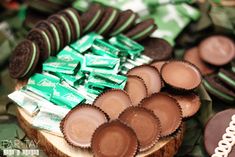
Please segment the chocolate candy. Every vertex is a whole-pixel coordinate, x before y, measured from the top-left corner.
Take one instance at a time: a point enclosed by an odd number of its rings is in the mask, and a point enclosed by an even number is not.
[[[230,87],[235,90],[235,74],[229,71],[224,69],[220,69],[219,73],[218,74],[218,78],[224,83]]]
[[[17,79],[24,78],[28,78],[34,71],[39,60],[39,58],[40,52],[38,47],[35,43],[28,40],[24,40],[19,44],[17,45],[15,49],[14,49],[10,59],[9,68],[9,72],[11,77]]]
[[[194,47],[189,49],[185,52],[184,57],[184,59],[189,62],[195,65],[200,71],[202,75],[206,75],[211,74],[215,72],[216,68],[213,67],[207,64],[201,59],[199,55],[199,51],[198,47]]]
[[[102,124],[95,132],[93,135],[92,139],[92,143],[91,145],[92,151],[95,157],[101,157],[114,156],[121,157],[119,156],[132,157],[136,155],[138,146],[138,141],[135,132],[129,127],[123,123],[117,120],[113,121],[110,121],[112,122]]]
[[[175,99],[176,99],[182,110],[182,117],[185,118],[191,117],[197,113],[197,112],[200,108],[201,104],[199,96],[195,95],[197,94],[191,93],[180,95],[178,95],[170,93],[170,95],[168,92],[169,95]]]
[[[134,75],[141,77],[144,81],[147,87],[148,95],[150,95],[154,93],[156,93],[160,91],[162,86],[161,84],[161,80],[160,75],[156,68],[153,67],[148,65],[143,65],[134,68],[128,71],[127,76]]]
[[[61,130],[67,142],[71,145],[76,147],[87,148],[91,146],[91,139],[93,134],[98,127],[102,124],[108,121],[108,118],[105,113],[95,106],[81,104],[80,106],[76,107],[70,111],[62,121],[61,124]]]
[[[162,67],[167,61],[153,61],[151,64],[151,66],[153,66],[158,69],[159,73],[160,72]]]
[[[235,113],[235,109],[229,109],[222,111],[213,116],[208,122],[205,128],[204,133],[204,143],[206,150],[209,155],[211,155],[213,154],[215,149],[218,145],[219,141],[222,140],[222,136],[226,133],[226,128],[229,127],[229,124],[231,120],[231,118]],[[229,157],[234,157],[235,155],[235,147],[232,147],[232,149],[228,156]]]
[[[161,129],[160,121],[159,120],[152,111],[146,109],[142,107],[130,107],[125,110],[119,115],[119,119],[129,125],[135,132],[137,136],[139,143],[139,150],[140,152],[145,151],[149,149],[155,145],[158,141],[160,137]]]
[[[114,90],[110,90],[98,96],[95,100],[93,104],[93,105],[98,107],[108,114],[111,120],[116,119],[117,119],[119,114],[128,107],[132,105],[131,101],[127,93],[124,91],[116,89],[112,89]]]
[[[144,82],[140,77],[136,76],[128,76],[128,79],[125,86],[125,90],[128,94],[129,95],[133,105],[136,106],[140,103],[141,100],[147,96],[147,88]]]
[[[207,38],[202,41],[199,46],[199,54],[203,61],[204,60],[206,62],[216,66],[221,66],[226,64],[233,60],[235,56],[235,46],[234,42],[230,39],[224,36],[215,35]]]
[[[164,82],[167,86],[179,91],[188,91],[192,90],[196,88],[200,85],[202,79],[199,70],[192,64],[188,62],[183,61],[179,61],[173,60],[163,65],[162,69],[161,70],[161,75]]]
[[[181,123],[182,119],[182,113],[181,109],[179,105],[175,99],[165,94],[161,93],[156,93],[146,98],[141,101],[140,106],[152,110],[157,117],[159,118],[162,128],[161,136],[163,137],[166,136],[170,135],[176,131],[179,127]]]

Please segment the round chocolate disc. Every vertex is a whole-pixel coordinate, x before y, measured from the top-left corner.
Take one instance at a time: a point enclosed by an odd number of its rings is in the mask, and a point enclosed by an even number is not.
[[[227,37],[218,35],[214,35],[214,36],[209,37],[202,41],[199,46],[199,54],[203,61],[204,60],[206,62],[216,66],[221,66],[226,64],[233,60],[235,56],[235,45],[233,41]]]
[[[185,52],[184,57],[185,60],[193,64],[197,67],[198,67],[198,68],[202,74],[202,75],[206,75],[214,73],[216,69],[212,67],[207,64],[200,58],[199,54],[198,47],[194,47],[190,49]]]
[[[137,107],[132,106],[134,107],[130,107],[125,110],[120,114],[119,119],[129,125],[135,132],[137,136],[139,143],[139,151],[145,151],[149,149],[155,145],[159,139],[160,138],[161,128],[159,119],[158,119],[152,111],[142,107]]]
[[[93,103],[93,105],[98,107],[102,110],[107,113],[111,120],[116,119],[117,119],[119,114],[128,107],[132,105],[131,100],[129,96],[125,91],[116,89],[114,89],[106,92],[97,97]]]
[[[159,73],[160,72],[162,67],[167,61],[155,61],[151,63],[151,66],[153,66],[158,69]]]
[[[161,82],[161,78],[159,73],[157,69],[149,65],[143,65],[136,67],[128,71],[127,76],[134,75],[141,77],[144,81],[147,87],[148,95],[150,95],[154,93],[156,93],[160,91],[162,86]]]
[[[61,129],[67,142],[73,146],[77,147],[86,148],[90,147],[91,143],[91,139],[94,132],[100,125],[108,121],[108,119],[105,113],[98,108],[94,106],[88,105],[78,105],[80,106],[76,107],[70,111],[62,121],[61,124]]]
[[[183,118],[187,118],[192,116],[197,113],[197,112],[200,108],[201,104],[199,96],[195,95],[197,94],[191,93],[180,95],[171,94],[167,93],[171,96],[175,99],[176,99],[180,106],[182,110],[182,114]]]
[[[144,54],[146,55],[154,60],[161,60],[170,59],[172,57],[172,53],[173,51],[172,47],[166,40],[158,38],[154,38],[150,37],[141,42],[141,44],[145,47]]]
[[[97,129],[93,135],[91,147],[93,153],[95,157],[134,157],[137,152],[138,145],[138,141],[135,132],[129,127],[123,123],[118,120],[117,120],[106,123],[102,125]]]
[[[129,95],[133,105],[136,106],[140,103],[141,100],[147,96],[147,88],[144,82],[140,77],[136,76],[128,76],[128,78],[127,82],[125,86],[125,90],[128,94]]]
[[[161,75],[164,82],[166,84],[175,89],[182,90],[192,90],[196,88],[200,85],[202,78],[200,73],[198,69],[192,64],[188,62],[182,61],[171,61],[165,64],[164,64],[161,70]]]
[[[235,109],[228,109],[218,113],[215,115],[208,121],[204,131],[204,143],[207,153],[211,156],[214,152],[215,148],[217,147],[220,140],[222,140],[222,136],[226,133],[226,128],[229,127],[229,124],[233,115],[235,114]],[[233,146],[230,153],[229,153],[228,157],[234,157],[235,155],[235,147]]]
[[[179,105],[175,99],[165,94],[161,93],[155,93],[147,98],[143,99],[140,104],[140,106],[144,107],[153,111],[154,113],[159,119],[160,120],[162,129],[161,136],[167,136],[175,132],[179,127],[181,123],[182,119],[182,113],[181,109]]]

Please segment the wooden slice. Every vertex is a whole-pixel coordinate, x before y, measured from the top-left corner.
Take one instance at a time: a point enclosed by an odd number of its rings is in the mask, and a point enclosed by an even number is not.
[[[75,148],[67,144],[63,137],[60,137],[47,132],[42,130],[36,129],[32,127],[32,117],[27,114],[22,108],[18,107],[18,111],[17,115],[19,123],[22,128],[26,133],[29,138],[34,139],[34,140],[39,142],[39,145],[45,152],[49,157],[55,157],[53,156],[62,157],[91,157],[93,156],[90,150],[87,150]],[[145,152],[141,153],[138,154],[137,157],[172,157],[175,155],[183,140],[184,126],[182,126],[180,130],[174,136],[162,139],[151,149]]]
[[[93,156],[91,150],[87,150],[83,149],[75,148],[71,146],[65,141],[63,137],[57,136],[46,131],[33,128],[32,125],[32,117],[25,112],[22,108],[18,107],[17,108],[17,115],[19,123],[22,129],[24,130],[28,137],[38,142],[39,145],[46,154],[50,157],[91,157]],[[182,125],[178,132],[174,135],[170,137],[162,139],[153,147],[149,150],[148,151],[137,154],[137,157],[173,157],[177,152],[183,140],[184,128],[184,124],[182,124]],[[27,83],[27,81],[18,81],[16,86],[15,88],[16,90],[21,88],[21,87]]]

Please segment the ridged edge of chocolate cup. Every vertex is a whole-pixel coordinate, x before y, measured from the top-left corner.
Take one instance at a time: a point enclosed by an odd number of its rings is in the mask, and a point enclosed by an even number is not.
[[[91,150],[94,156],[93,146],[94,144],[93,145],[94,141],[94,135],[97,131],[99,129],[103,128],[112,123],[117,123],[117,122],[124,126],[128,128],[129,131],[133,133],[133,134],[136,138],[136,145],[134,146],[135,148],[135,153],[134,151],[132,156],[134,156],[132,157],[136,156],[139,150],[139,142],[137,136],[135,132],[130,126],[125,123],[124,123],[118,119],[117,119],[104,123],[98,127],[95,131],[92,136],[91,143]]]
[[[158,95],[162,95],[166,96],[170,98],[174,101],[176,105],[179,109],[180,115],[179,123],[177,124],[177,128],[176,128],[168,135],[161,136],[161,138],[169,137],[170,136],[179,128],[182,123],[183,119],[182,114],[183,116],[182,111],[182,109],[178,102],[177,101],[177,100],[172,97],[171,97],[168,95],[164,93],[160,92],[158,93],[154,93],[151,95],[143,99],[142,100],[138,106],[143,107],[144,107],[143,105],[144,101],[148,100],[146,99],[152,99],[150,98]],[[156,116],[158,117],[157,114]],[[159,119],[160,121],[160,118]]]
[[[142,82],[145,87],[145,91],[147,96],[148,94],[148,89],[143,79],[140,77],[136,75],[130,75],[125,77],[127,77],[127,80],[130,76],[130,78],[134,78],[138,79]],[[126,90],[126,86],[125,84],[124,90],[128,95],[130,97]],[[133,106],[134,106],[132,101],[131,99],[132,105]]]
[[[128,98],[130,101],[131,105],[129,106],[133,106],[133,104],[128,93],[124,90],[118,89],[110,89],[98,95],[95,99],[92,104],[92,106],[95,106],[101,109],[102,110],[101,108],[95,105],[96,102],[100,97],[105,95],[110,92],[117,91],[123,92]],[[107,115],[109,114],[104,111]],[[110,117],[109,117],[110,119],[112,118]]]
[[[186,116],[183,115],[183,110],[181,107],[182,111],[182,116],[183,120],[188,119],[192,117],[196,114],[198,114],[196,113],[200,110],[201,106],[201,103],[202,105],[200,98],[198,94],[194,92],[189,93],[185,94],[187,95],[191,94],[197,97],[199,101],[198,100],[199,104],[198,110],[197,110],[191,114],[190,114]],[[173,95],[179,96],[177,95],[182,96],[186,95],[184,94],[178,94],[172,93],[168,91],[166,91],[166,94],[169,95],[169,96],[174,98],[175,99]],[[176,100],[177,102],[177,99]]]
[[[160,129],[156,138],[156,139],[151,142],[151,145],[147,146],[148,147],[141,149],[140,147],[140,143],[139,146],[139,152],[144,152],[148,150],[154,146],[157,142],[159,142],[161,135],[161,131],[162,129],[161,124],[159,119],[154,113],[152,110],[139,106],[130,106],[121,113],[119,114],[118,119],[127,125],[132,128],[129,124],[119,118],[123,115],[123,114],[129,110],[136,109],[144,110],[145,111],[151,114],[151,116],[153,116],[157,123],[156,125],[160,128],[158,129]],[[135,131],[134,128],[133,130]],[[138,140],[138,137],[137,138]]]
[[[203,78],[201,73],[199,69],[193,64],[185,60],[181,60],[171,59],[173,60],[169,60],[169,62],[164,64],[161,69],[160,73],[161,75],[161,79],[163,80],[166,87],[171,89],[174,93],[179,93],[183,94],[186,93],[191,92],[197,88],[199,87],[202,82],[202,80]],[[184,64],[187,64],[191,66],[196,69],[196,70],[200,76],[200,83],[195,87],[193,87],[189,89],[181,88],[182,87],[177,87],[173,85],[172,85],[164,80],[162,76],[162,73],[163,69],[166,65],[171,63],[172,62],[180,62]]]
[[[142,64],[144,65],[140,65],[132,68],[133,69],[128,70],[127,74],[126,75],[127,76],[137,76],[139,75],[134,75],[128,74],[130,72],[134,70],[135,69],[142,67],[150,67],[151,69],[155,69],[155,70],[159,77],[161,81],[161,82],[160,86],[161,85],[159,93],[163,87],[162,80],[163,82],[161,75],[161,74],[158,70],[158,69],[153,66],[152,66],[149,64]],[[140,78],[142,79],[141,76]],[[145,81],[144,83],[146,84]]]
[[[98,107],[88,104],[81,104],[75,107],[67,113],[65,117],[64,117],[60,123],[60,129],[64,136],[64,138],[68,144],[75,148],[88,149],[90,149],[91,145],[89,146],[79,146],[75,145],[71,142],[68,139],[66,134],[64,130],[64,124],[65,122],[69,117],[71,113],[76,112],[76,110],[79,110],[83,108],[92,108],[100,112],[101,113],[103,113],[105,118],[106,118],[107,122],[109,121],[109,116],[102,110]]]

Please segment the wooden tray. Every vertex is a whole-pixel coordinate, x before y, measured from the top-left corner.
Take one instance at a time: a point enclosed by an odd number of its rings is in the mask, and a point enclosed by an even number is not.
[[[17,115],[19,123],[22,128],[25,132],[29,138],[33,139],[38,142],[39,142],[39,145],[45,152],[49,157],[92,157],[93,155],[92,156],[91,150],[84,150],[72,147],[68,145],[64,138],[54,135],[45,131],[33,128],[31,122],[32,124],[32,117],[29,116],[22,108],[18,107],[17,110]],[[182,125],[181,129],[174,136],[160,140],[153,148],[148,151],[138,154],[137,157],[143,157],[147,156],[154,157],[172,157],[175,155],[183,140],[184,126]]]

